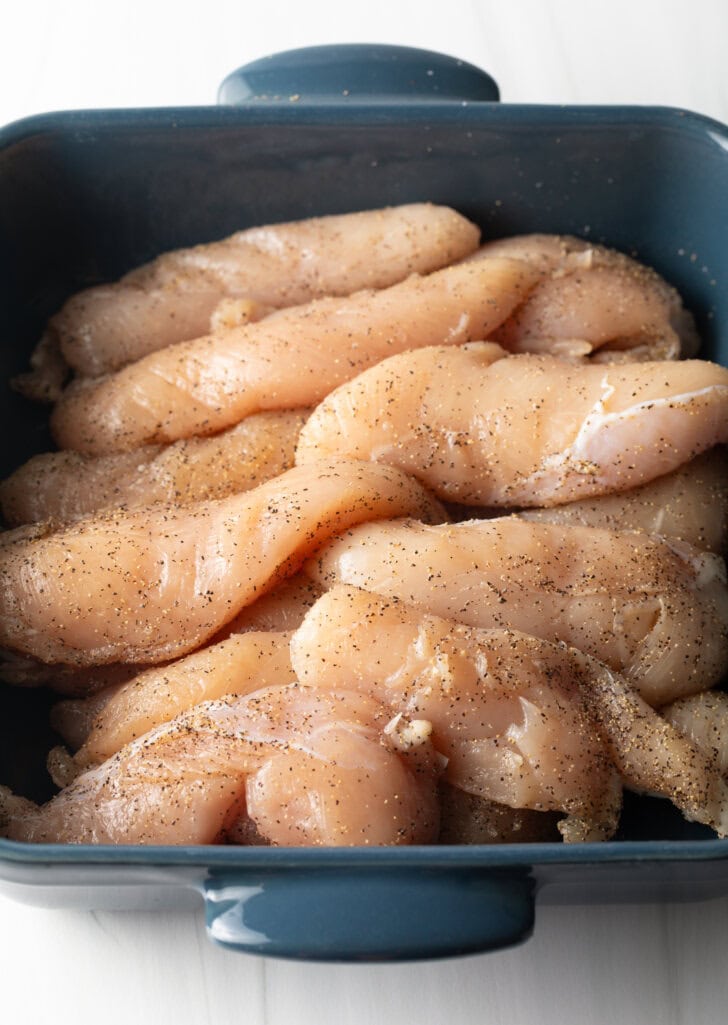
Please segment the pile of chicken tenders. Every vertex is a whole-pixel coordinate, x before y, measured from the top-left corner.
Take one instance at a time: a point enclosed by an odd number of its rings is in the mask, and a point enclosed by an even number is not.
[[[32,458],[0,485],[0,506],[7,529],[0,537],[0,676],[8,685],[49,687],[60,694],[51,721],[62,742],[47,757],[58,794],[42,807],[0,786],[0,836],[33,843],[366,845],[609,840],[618,827],[624,787],[667,798],[687,817],[728,836],[728,696],[718,689],[728,663],[727,510],[728,370],[695,357],[699,338],[677,292],[653,271],[625,255],[574,237],[529,235],[481,243],[479,228],[446,206],[412,205],[243,230],[222,241],[164,254],[118,281],[75,294],[51,320],[17,389],[52,404],[51,427],[59,450]]]

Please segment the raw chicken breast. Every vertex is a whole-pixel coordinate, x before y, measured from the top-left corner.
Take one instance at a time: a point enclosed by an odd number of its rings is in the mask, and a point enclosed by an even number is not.
[[[338,385],[395,352],[437,344],[456,344],[483,337],[498,326],[537,280],[537,273],[518,261],[490,260],[447,268],[425,277],[415,277],[378,292],[361,292],[344,299],[330,298],[279,312],[258,323],[171,346],[103,379],[72,383],[54,410],[52,425],[58,445],[94,455],[126,450],[154,442],[164,443],[197,434],[205,435],[217,432],[260,410],[302,407],[316,403]]]
[[[364,715],[336,731],[330,727],[305,745],[293,743],[268,759],[248,781],[246,791],[247,813],[261,835],[276,845],[303,846],[321,845],[340,846],[399,845],[433,843],[438,837],[440,812],[436,785],[443,766],[428,738],[420,732],[410,739],[404,719],[383,728],[374,715],[386,717],[386,711],[367,697],[340,690],[331,696],[338,702],[330,714],[334,717],[343,716],[337,705],[345,700],[356,707],[356,697],[366,702],[376,729],[366,730]],[[314,690],[311,700],[326,706],[329,696]]]
[[[74,762],[77,770],[102,761],[114,754],[124,746],[165,722],[203,702],[231,695],[243,695],[268,686],[288,684],[294,679],[289,653],[290,633],[251,632],[231,637],[162,667],[148,669],[126,683],[116,687],[111,695],[99,695],[83,700],[61,702],[53,711],[52,725],[66,737],[69,723],[77,738],[81,733],[83,712],[88,711],[86,735],[82,737]]]
[[[96,512],[117,507],[135,508],[160,502],[183,504],[204,499],[215,499],[250,489],[292,467],[298,433],[306,417],[305,411],[259,413],[247,418],[234,427],[210,438],[192,438],[167,446],[150,446],[109,456],[89,457],[66,451],[35,456],[0,484],[0,507],[6,522],[12,526],[46,519],[62,522],[69,522]]]
[[[178,341],[197,337],[208,332],[211,314],[224,296],[243,297],[274,308],[298,305],[327,295],[344,296],[362,289],[387,287],[414,273],[429,273],[469,254],[478,244],[479,230],[452,209],[425,203],[253,228],[239,232],[221,241],[170,252],[125,276],[118,283],[90,288],[72,297],[51,321],[51,331],[57,336],[67,362],[80,373],[93,376],[112,371],[151,352]]]
[[[57,335],[48,328],[31,353],[29,370],[12,378],[10,382],[12,388],[25,397],[33,401],[50,404],[58,401],[70,373],[69,368],[61,352]]]
[[[243,608],[233,620],[223,628],[220,636],[251,631],[291,631],[299,627],[306,613],[322,593],[320,587],[303,573],[299,573],[282,582],[269,592],[263,595],[250,605]]]
[[[685,464],[675,471],[629,491],[582,500],[546,509],[525,510],[519,514],[523,518],[532,521],[635,530],[679,539],[703,550],[723,554],[728,550],[728,461],[725,447],[719,446]]]
[[[368,458],[396,465],[417,477],[441,497],[465,504],[500,506],[548,506],[635,487],[669,472],[717,443],[728,441],[728,369],[703,361],[658,362],[609,366],[573,365],[549,356],[524,355],[501,359],[492,343],[450,347],[438,346],[393,356],[337,389],[318,406],[301,432],[296,457],[298,463],[333,457]]]
[[[709,691],[678,700],[662,709],[661,714],[680,734],[684,736],[712,761],[720,775],[728,777],[728,694],[716,691]]]
[[[275,307],[264,305],[248,298],[239,298],[227,297],[220,300],[211,313],[209,325],[209,332],[224,332],[232,328],[256,322],[275,311]]]
[[[0,680],[15,686],[31,687],[44,686],[69,697],[79,698],[100,695],[138,676],[146,667],[139,664],[119,663],[82,667],[46,663],[8,651],[0,651]],[[211,643],[222,641],[233,635],[251,631],[278,632],[295,630],[301,623],[305,614],[321,594],[323,590],[302,572],[284,581],[243,609],[211,638]]]
[[[585,699],[597,720],[613,761],[626,785],[637,790],[668,798],[680,809],[687,819],[708,825],[722,837],[728,836],[728,785],[716,767],[715,759],[706,755],[700,748],[649,706],[622,678],[606,670],[593,676],[590,687],[585,690]]]
[[[0,832],[10,839],[37,842],[140,844],[212,844],[246,807],[264,837],[274,843],[309,845],[393,844],[432,841],[439,827],[436,791],[438,764],[423,740],[416,760],[402,754],[383,734],[387,713],[369,697],[347,692],[322,694],[295,685],[265,689],[244,697],[205,703],[140,738],[100,766],[87,772],[40,809],[6,791],[0,792]],[[292,775],[301,785],[291,792]]]
[[[8,651],[0,651],[0,680],[15,686],[31,687],[44,686],[66,696],[83,698],[107,690],[136,677],[145,667],[139,664],[115,663],[98,666],[77,667],[60,664],[50,664]],[[300,625],[305,614],[321,594],[323,590],[303,573],[298,574],[284,581],[243,609],[214,635],[210,642],[218,642],[236,634],[252,631],[292,631]]]
[[[567,649],[509,630],[476,630],[349,587],[338,587],[321,597],[291,641],[291,660],[300,681],[318,688],[361,690],[407,718],[409,725],[403,736],[431,735],[433,746],[447,758],[446,781],[465,791],[514,808],[566,811],[568,818],[559,828],[569,840],[604,839],[615,830],[620,802],[620,787],[581,697],[582,682]]]
[[[120,689],[123,684],[114,684],[86,697],[63,700],[52,707],[49,719],[52,727],[72,750],[77,751],[87,740],[97,718],[106,706]]]
[[[435,526],[409,521],[361,525],[333,541],[305,566],[307,573],[323,587],[343,582],[395,599],[415,603],[435,614],[477,627],[507,627],[577,647],[624,674],[650,704],[660,706],[680,696],[709,688],[720,679],[728,659],[728,591],[722,559],[677,541],[671,542],[637,533],[524,522],[516,516]]]
[[[273,312],[273,308],[248,299],[226,297],[215,304],[207,323],[204,312],[214,301],[214,290],[189,291],[177,290],[173,282],[171,287],[154,291],[151,296],[132,286],[126,287],[120,284],[92,288],[73,297],[50,324],[31,355],[29,371],[12,378],[11,387],[33,401],[55,404],[72,372],[62,353],[59,336],[62,332],[65,311],[70,311],[71,320],[87,315],[104,334],[107,344],[110,336],[120,347],[101,354],[102,361],[120,359],[123,366],[128,338],[114,333],[128,320],[129,314],[143,321],[142,327],[160,342],[167,337],[171,342],[179,340],[175,333],[200,328],[188,337],[254,322]],[[113,306],[123,322],[104,320],[103,306]],[[138,324],[129,328],[143,346]],[[61,327],[60,332],[52,326],[56,321]],[[103,314],[102,323],[98,325],[99,313]]]
[[[485,258],[509,258],[521,260],[535,267],[543,278],[550,278],[556,270],[563,273],[583,267],[584,259],[583,254],[593,249],[590,243],[575,236],[533,233],[503,237],[486,241],[472,254],[465,258],[466,262],[479,260]]]
[[[122,664],[80,669],[34,662],[37,672],[37,682],[69,695],[74,699],[58,702],[51,711],[52,726],[75,751],[84,743],[99,713],[120,688],[120,684],[129,683],[130,687],[123,687],[124,693],[134,693],[149,680],[155,689],[159,680],[163,692],[168,688],[170,680],[176,680],[180,671],[187,672],[188,666],[196,670],[201,666],[205,677],[204,687],[210,686],[210,677],[217,678],[214,669],[205,663],[207,651],[213,656],[218,648],[229,658],[241,658],[234,653],[258,652],[261,637],[270,636],[271,662],[275,665],[278,659],[274,634],[287,644],[289,634],[301,624],[306,613],[322,593],[321,588],[303,573],[298,573],[241,610],[239,614],[216,634],[207,648],[179,660],[146,670],[138,665]],[[240,634],[254,634],[252,650],[240,638],[229,648],[221,648],[221,642]],[[141,701],[134,697],[133,715],[143,710]],[[229,682],[230,689],[219,693],[240,693],[238,683],[234,690]],[[216,660],[224,673],[225,660]],[[103,682],[108,675],[110,683]]]
[[[429,518],[445,518],[441,509],[414,480],[389,467],[343,461],[293,469],[245,494],[179,507],[160,505],[129,512],[120,511],[88,519],[39,539],[0,547],[0,644],[42,660],[85,666],[115,662],[162,662],[196,649],[235,617],[239,611],[284,578],[294,574],[304,560],[334,534],[358,522],[406,514]]]
[[[568,236],[525,235],[485,243],[470,259],[511,257],[524,260],[543,271],[543,279],[518,309],[491,337],[512,352],[545,352],[570,356],[592,355],[599,362],[669,359],[695,354],[700,343],[692,317],[683,307],[680,295],[653,270],[617,251]]]

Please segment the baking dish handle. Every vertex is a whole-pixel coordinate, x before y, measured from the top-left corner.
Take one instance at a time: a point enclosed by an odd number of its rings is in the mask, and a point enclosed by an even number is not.
[[[256,873],[253,881],[224,875],[209,879],[204,886],[207,930],[213,941],[230,949],[269,956],[321,961],[395,961],[453,956],[501,949],[525,940],[532,932],[534,916],[534,886],[527,873],[497,873],[478,870],[398,870],[394,868],[354,872],[345,867],[328,871],[290,868],[279,872]]]
[[[473,65],[433,51],[382,44],[341,44],[310,47],[281,52],[247,64],[228,75],[219,89],[218,102],[222,104],[245,105],[296,104],[343,104],[350,105],[419,102],[494,102],[499,100],[498,86],[490,75]]]

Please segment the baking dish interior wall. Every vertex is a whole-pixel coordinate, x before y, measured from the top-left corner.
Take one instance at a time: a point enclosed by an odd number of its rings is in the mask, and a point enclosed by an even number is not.
[[[489,110],[466,108],[448,117],[416,110],[403,121],[383,112],[321,123],[321,115],[292,122],[289,110],[274,116],[271,124],[234,109],[140,113],[49,115],[8,128],[0,155],[0,311],[1,323],[0,374],[4,381],[24,367],[46,320],[73,290],[114,278],[166,249],[220,237],[253,224],[422,200],[451,204],[480,224],[486,237],[531,231],[575,233],[632,252],[653,265],[681,290],[706,339],[704,354],[725,363],[728,356],[728,142],[708,121],[670,111],[632,112],[493,107]],[[46,696],[4,687],[0,689],[0,781],[39,799],[50,792],[41,764],[54,739],[45,725]],[[2,387],[0,472],[4,475],[32,454],[49,447],[45,414]]]

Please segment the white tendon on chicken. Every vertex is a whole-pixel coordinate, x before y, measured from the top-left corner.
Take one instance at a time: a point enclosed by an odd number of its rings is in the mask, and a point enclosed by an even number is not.
[[[291,660],[300,680],[319,689],[347,686],[372,695],[409,721],[429,723],[433,745],[447,758],[446,781],[464,791],[512,807],[566,812],[559,828],[567,841],[606,839],[615,831],[622,789],[584,702],[579,678],[581,671],[568,649],[514,631],[473,629],[350,587],[337,587],[323,596],[310,611],[291,642]]]

